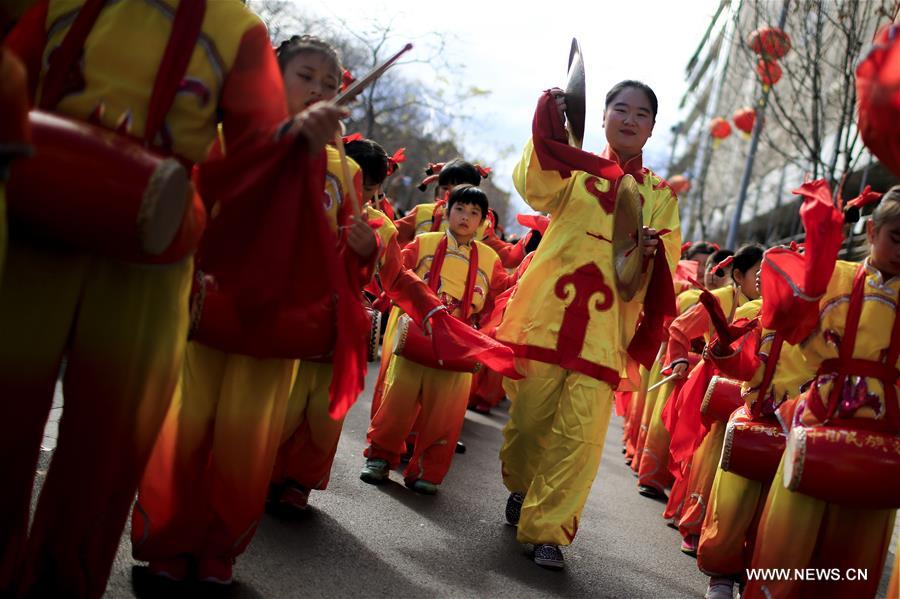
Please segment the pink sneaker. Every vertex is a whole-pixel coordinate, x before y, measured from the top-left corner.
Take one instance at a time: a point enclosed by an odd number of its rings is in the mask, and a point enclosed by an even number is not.
[[[699,535],[688,535],[683,541],[680,548],[682,552],[693,557],[696,557],[699,540]]]

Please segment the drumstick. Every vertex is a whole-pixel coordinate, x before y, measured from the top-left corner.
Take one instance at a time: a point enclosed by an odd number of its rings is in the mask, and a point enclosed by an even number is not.
[[[677,379],[682,376],[678,374],[672,374],[658,382],[649,388],[648,387],[647,393],[651,392],[669,382],[673,380]]]
[[[340,132],[336,132],[334,142],[339,154],[342,170],[342,174],[346,184],[349,188],[349,194],[351,198],[354,216],[362,216],[363,208],[357,193],[353,179],[351,177],[350,169],[343,142]]]

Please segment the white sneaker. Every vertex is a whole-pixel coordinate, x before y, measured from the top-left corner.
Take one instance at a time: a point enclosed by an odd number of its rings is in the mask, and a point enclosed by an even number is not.
[[[734,583],[733,579],[726,577],[711,577],[708,586],[704,599],[733,599],[733,589]]]

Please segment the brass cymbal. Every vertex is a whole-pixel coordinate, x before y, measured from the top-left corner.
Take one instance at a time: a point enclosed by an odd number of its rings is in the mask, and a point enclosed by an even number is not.
[[[613,217],[613,255],[617,289],[621,298],[629,302],[636,294],[640,286],[643,273],[643,260],[641,248],[643,240],[643,228],[641,198],[635,179],[627,173],[616,182],[616,201]]]

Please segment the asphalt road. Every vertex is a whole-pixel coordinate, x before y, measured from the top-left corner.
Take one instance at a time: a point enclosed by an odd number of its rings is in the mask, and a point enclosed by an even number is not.
[[[635,478],[624,464],[620,449],[622,421],[614,416],[608,432],[603,460],[573,545],[565,550],[566,571],[548,571],[535,566],[515,539],[515,530],[504,523],[503,513],[507,493],[500,480],[498,456],[507,403],[489,417],[468,412],[462,437],[469,451],[456,456],[450,473],[435,497],[418,496],[405,488],[399,473],[392,473],[390,483],[377,488],[359,481],[370,402],[365,394],[347,416],[328,491],[312,493],[308,512],[288,521],[265,516],[247,552],[239,558],[235,570],[236,583],[221,596],[245,599],[291,597],[650,597],[659,598],[702,597],[707,583],[692,559],[679,552],[680,536],[661,520],[663,504],[637,495]],[[126,533],[115,562],[108,589],[107,597],[173,597],[172,588],[158,586],[131,558]],[[372,388],[375,373],[370,371],[366,389]],[[181,595],[196,597],[198,589],[191,589]]]

